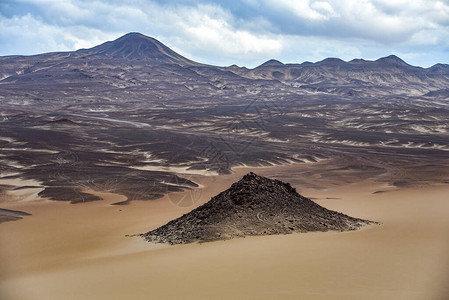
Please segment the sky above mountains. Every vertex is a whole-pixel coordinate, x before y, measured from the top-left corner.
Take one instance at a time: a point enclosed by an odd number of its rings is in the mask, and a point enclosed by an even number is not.
[[[437,63],[449,63],[449,0],[255,0],[218,0],[150,1],[138,0],[122,1],[116,0],[102,1],[88,0],[0,0],[0,55],[22,54],[26,55],[47,52],[73,50],[92,47],[106,41],[115,39],[128,32],[138,32],[155,38],[184,56],[199,62],[217,65],[237,64],[243,66],[254,67],[272,58],[288,63],[299,63],[305,61],[318,61],[328,57],[337,57],[347,60],[355,58],[374,59],[392,54],[399,56],[412,65],[427,67]]]

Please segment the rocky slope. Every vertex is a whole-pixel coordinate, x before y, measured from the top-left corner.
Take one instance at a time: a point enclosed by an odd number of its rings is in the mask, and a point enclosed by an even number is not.
[[[286,85],[292,86],[305,91],[330,93],[345,96],[367,96],[375,94],[384,95],[398,94],[423,95],[429,90],[438,90],[446,87],[449,79],[449,66],[444,64],[438,64],[430,68],[416,67],[408,64],[394,54],[374,61],[356,59],[346,62],[337,58],[328,58],[315,63],[305,62],[301,64],[284,64],[275,60],[268,61],[254,69],[236,69],[235,73],[245,77],[254,79],[275,80],[279,81]]]
[[[182,66],[189,65],[201,65],[178,54],[157,40],[139,33],[129,33],[114,41],[110,41],[89,49],[84,49],[76,51],[78,55],[84,58],[105,58],[144,61],[145,63],[160,64],[177,64]]]
[[[294,188],[289,184],[259,176],[251,172],[246,175],[239,181],[235,183],[227,190],[214,197],[207,203],[159,228],[141,235],[146,241],[174,244],[223,240],[239,237],[263,235],[286,234],[297,232],[324,231],[333,230],[343,231],[354,230],[374,222],[355,218],[324,208],[309,199],[298,194]]]

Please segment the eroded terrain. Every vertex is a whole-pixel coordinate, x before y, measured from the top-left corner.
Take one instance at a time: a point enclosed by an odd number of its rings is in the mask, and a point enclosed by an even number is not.
[[[320,187],[320,178],[333,179],[336,185],[361,177],[401,185],[448,182],[449,136],[449,104],[447,90],[449,82],[449,66],[441,64],[425,69],[411,66],[394,56],[372,61],[355,60],[347,63],[335,58],[316,63],[288,64],[270,61],[252,70],[235,66],[219,67],[198,64],[178,55],[156,41],[137,34],[129,34],[117,40],[91,49],[26,57],[0,57],[0,70],[3,78],[0,82],[0,181],[4,193],[19,188],[35,189],[43,197],[75,203],[100,199],[86,190],[115,192],[126,196],[124,203],[134,200],[152,200],[168,193],[196,187],[196,183],[189,180],[191,174],[213,175],[227,173],[235,166],[262,166],[325,161],[318,168],[307,167],[298,178],[304,185]],[[34,181],[30,186],[7,184],[17,178]]]

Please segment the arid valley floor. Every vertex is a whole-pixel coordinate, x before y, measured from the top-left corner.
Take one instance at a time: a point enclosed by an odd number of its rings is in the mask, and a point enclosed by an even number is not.
[[[0,242],[0,299],[7,299],[268,299],[447,299],[449,292],[449,65],[439,64],[429,68],[413,67],[394,55],[371,61],[357,59],[347,62],[333,58],[314,63],[286,64],[273,60],[253,69],[235,66],[221,67],[200,64],[185,58],[153,39],[134,32],[90,49],[32,56],[0,56]],[[302,195],[327,208],[358,218],[379,222],[354,231],[313,232],[238,238],[229,240],[171,246],[146,242],[137,235],[153,230],[205,203],[251,171],[263,176],[288,182]]]
[[[398,189],[382,183],[365,180],[324,190],[297,187],[301,193],[314,198],[316,202],[326,207],[352,215],[382,222],[359,231],[297,234],[246,238],[200,244],[169,246],[148,243],[138,238],[124,235],[140,233],[159,226],[191,209],[176,206],[166,197],[149,202],[138,202],[125,206],[109,205],[124,197],[110,193],[99,193],[105,200],[79,205],[32,199],[29,195],[21,201],[14,201],[10,207],[33,213],[22,220],[1,224],[1,289],[4,299],[123,299],[132,295],[132,299],[165,298],[230,298],[234,297],[271,299],[275,297],[316,299],[443,299],[448,294],[449,238],[448,200],[449,185],[419,186]],[[236,168],[233,174],[208,177],[197,175],[192,178],[203,185],[200,192],[183,192],[188,197],[199,197],[196,206],[208,200],[247,172],[247,168]],[[256,170],[260,174],[294,179],[298,170],[307,169],[308,165],[293,165],[282,167],[260,168]]]

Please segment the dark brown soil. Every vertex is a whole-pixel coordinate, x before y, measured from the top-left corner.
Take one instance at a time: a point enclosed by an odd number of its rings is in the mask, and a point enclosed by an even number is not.
[[[27,216],[31,214],[21,211],[20,211],[5,209],[0,208],[0,223],[9,221],[13,221],[17,220],[22,219],[23,216]]]

